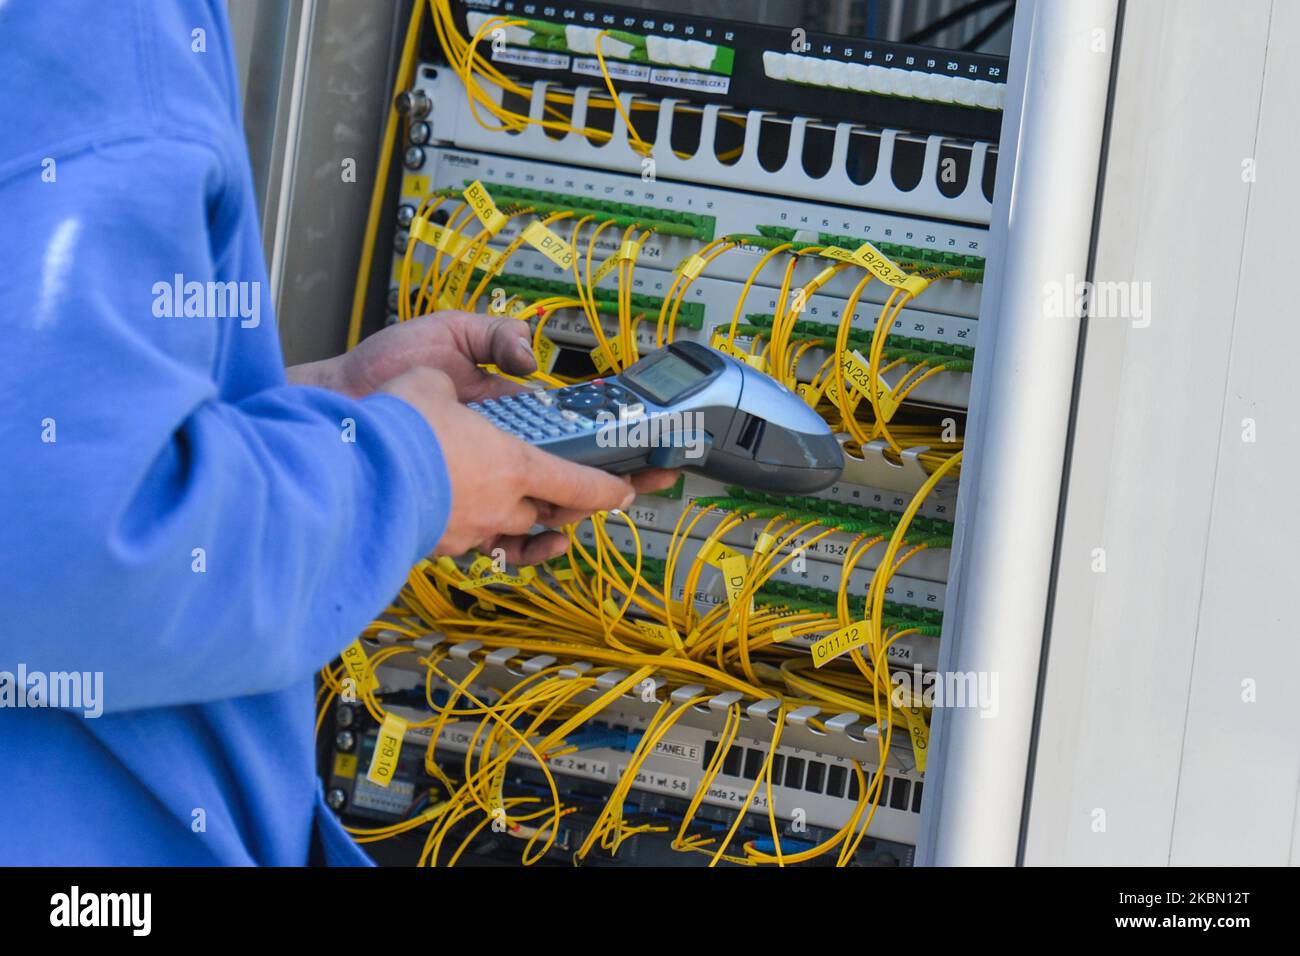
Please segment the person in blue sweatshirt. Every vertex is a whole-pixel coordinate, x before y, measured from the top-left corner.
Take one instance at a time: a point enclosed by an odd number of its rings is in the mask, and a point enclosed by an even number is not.
[[[0,864],[291,865],[368,863],[324,805],[313,759],[313,678],[397,593],[410,566],[427,554],[502,547],[513,561],[530,563],[562,551],[562,536],[527,532],[630,502],[634,484],[542,453],[497,430],[461,403],[498,391],[478,363],[522,374],[535,367],[519,322],[455,313],[421,318],[375,335],[344,357],[285,370],[270,305],[224,5],[220,0],[2,0],[0,9],[0,466]],[[66,705],[46,681],[74,673],[87,676],[81,710]],[[663,486],[669,475],[639,477],[645,489]]]

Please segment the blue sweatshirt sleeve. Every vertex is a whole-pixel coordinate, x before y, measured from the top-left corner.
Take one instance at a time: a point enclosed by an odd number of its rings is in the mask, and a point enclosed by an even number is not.
[[[0,473],[5,505],[0,530],[0,578],[6,598],[0,616],[0,670],[102,671],[105,711],[193,703],[288,688],[331,659],[397,592],[409,567],[433,548],[443,532],[451,500],[446,469],[434,434],[417,410],[392,395],[353,400],[328,391],[285,383],[247,181],[220,150],[195,138],[128,136],[60,158],[53,182],[40,164],[0,179],[0,311],[6,328],[0,363]],[[202,290],[203,303],[177,292]],[[222,302],[248,306],[232,316]]]

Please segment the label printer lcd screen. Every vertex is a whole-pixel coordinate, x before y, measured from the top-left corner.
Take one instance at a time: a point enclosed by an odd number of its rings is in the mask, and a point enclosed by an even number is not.
[[[659,405],[670,405],[683,393],[708,378],[711,373],[701,369],[670,352],[644,369],[626,370],[620,377],[635,388],[643,392]]]

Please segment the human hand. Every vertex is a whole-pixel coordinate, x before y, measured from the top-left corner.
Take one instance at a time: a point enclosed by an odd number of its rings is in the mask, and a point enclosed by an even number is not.
[[[452,484],[452,509],[447,527],[435,551],[439,554],[457,555],[472,549],[489,552],[500,547],[512,564],[534,564],[564,553],[568,545],[567,536],[553,531],[530,536],[529,531],[538,524],[554,528],[574,523],[596,512],[628,507],[638,493],[668,488],[678,476],[676,471],[656,470],[641,473],[629,480],[553,456],[501,430],[459,402],[457,389],[449,374],[419,366],[390,380],[380,390],[404,399],[422,413],[438,436]]]
[[[492,363],[505,373],[523,377],[536,369],[526,322],[507,317],[494,317],[446,309],[390,326],[361,341],[353,350],[334,358],[288,368],[289,381],[329,388],[355,398],[364,397],[412,369],[429,368],[447,375],[460,402],[476,401],[517,391],[519,386],[502,377],[491,375],[478,366]]]

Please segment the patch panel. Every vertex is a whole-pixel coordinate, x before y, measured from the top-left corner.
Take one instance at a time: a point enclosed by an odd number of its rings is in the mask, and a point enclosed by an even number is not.
[[[836,615],[836,594],[831,590],[777,580],[771,581],[756,589],[754,595],[756,607],[780,610],[814,611],[832,616]],[[918,627],[923,637],[938,637],[942,625],[942,612],[938,609],[898,603],[885,600],[883,620],[890,626]],[[666,572],[666,561],[641,554],[640,575],[658,587],[662,586]],[[620,568],[615,568],[610,572],[625,582],[631,577]],[[575,561],[590,572],[590,566],[579,556]],[[635,554],[624,554],[631,566],[636,559]]]
[[[672,849],[671,841],[687,810],[688,801],[668,794],[633,786],[622,806],[630,824],[646,823],[653,828],[622,845],[616,859],[593,853],[583,865],[706,866],[709,857],[701,854],[686,855]],[[603,781],[588,779],[562,764],[552,769],[552,776],[568,810],[549,856],[556,864],[568,864],[594,825],[611,788]],[[390,825],[422,810],[428,800],[420,799],[400,806],[393,800],[385,810],[373,810],[371,794],[380,789],[358,774],[355,756],[336,749],[332,758],[336,771],[342,757],[345,774],[332,773],[327,780],[329,800],[352,822],[373,827],[372,821]],[[824,794],[832,765],[778,753],[788,789],[803,790],[818,797]],[[521,826],[467,847],[468,858],[507,864],[518,861],[519,845],[536,831]],[[907,844],[878,839],[865,839],[854,858],[856,866],[905,866],[911,864],[912,850]],[[814,847],[831,839],[836,831],[801,820],[797,823],[778,817],[783,853],[791,854]],[[437,792],[438,781],[424,774],[416,759],[408,759],[408,754],[423,753],[420,739],[411,739],[392,786],[406,792]],[[370,849],[380,863],[409,866],[417,860],[425,845],[424,832],[398,838]],[[892,809],[919,811],[922,783],[886,774],[881,804]],[[542,800],[550,798],[550,787],[538,768],[515,761],[506,768],[506,780],[512,792],[531,794]],[[730,827],[733,809],[706,802],[697,810],[690,831],[722,837]],[[736,834],[737,843],[753,842],[761,851],[774,853],[770,820],[763,814],[749,813]],[[358,718],[348,704],[335,710],[353,724]],[[377,734],[367,730],[362,745],[369,751]],[[745,759],[758,751],[736,747],[731,752]],[[698,747],[675,744],[675,750],[699,753]],[[454,837],[459,841],[469,830],[466,824]],[[666,784],[667,774],[660,773],[657,778]],[[853,786],[857,776],[845,775]]]
[[[985,261],[983,257],[926,249],[921,247],[884,241],[876,244],[880,252],[908,271],[934,270],[957,272],[954,277],[964,282],[983,283]],[[757,227],[758,236],[748,238],[749,243],[767,248],[788,244],[797,251],[816,246],[846,246],[851,248],[860,241],[853,237],[826,232],[817,232],[815,241],[800,240],[800,230],[788,227],[761,225]]]
[[[609,29],[603,37],[601,28],[573,23],[558,23],[524,16],[505,27],[505,39],[508,44],[544,50],[591,54],[599,44],[603,55],[613,60],[621,60],[633,63],[654,63],[683,67],[730,75],[734,61],[735,50],[728,46],[653,34],[645,35],[624,29]],[[492,18],[482,12],[470,11],[466,15],[466,24],[470,32],[477,33],[489,24]]]
[[[817,530],[800,536],[791,546],[802,549],[807,557],[832,563],[842,560],[855,536],[864,533],[889,534],[899,515],[873,504],[868,506],[840,502],[825,498],[788,498],[779,504],[775,499],[760,500],[755,496],[748,500],[740,496],[733,507],[721,506],[719,512],[727,512],[741,508],[784,513],[792,520],[818,522]],[[626,513],[640,530],[671,533],[688,504],[711,499],[725,500],[735,492],[710,480],[691,475],[681,501],[641,495]],[[909,539],[916,543],[927,540],[928,550],[915,556],[907,565],[908,574],[920,579],[942,582],[946,579],[952,528],[945,520],[924,518],[915,520]],[[749,550],[756,542],[765,520],[754,520],[723,536],[722,541],[727,546]],[[692,537],[705,539],[722,520],[722,515],[707,514],[696,523]],[[866,552],[859,561],[859,566],[870,569],[875,567],[885,550],[883,541]],[[834,534],[818,542],[806,543],[814,534],[832,525],[838,522],[850,530]],[[898,497],[877,489],[871,495],[891,504]],[[927,524],[930,520],[932,534],[927,539]],[[618,527],[618,522],[610,522],[611,530]]]
[[[688,148],[658,150],[653,157],[656,178],[684,183],[705,183],[757,193],[793,196],[835,205],[886,209],[911,216],[987,225],[991,211],[991,187],[996,151],[987,141],[949,138],[938,134],[919,136],[905,132],[906,127],[871,127],[858,122],[823,123],[799,114],[786,120],[762,109],[739,112],[717,103],[694,107],[672,94],[653,102],[622,91],[619,98],[630,111],[636,103],[657,105],[655,120],[643,133],[646,141],[681,144],[683,117],[690,117]],[[596,127],[609,134],[590,138],[575,132],[557,135],[534,126],[503,136],[479,126],[465,105],[466,91],[457,75],[432,65],[421,70],[417,86],[438,108],[431,117],[435,138],[463,149],[525,157],[563,157],[564,162],[594,170],[612,170],[642,176],[645,158],[630,146],[623,116],[591,105],[593,101],[609,103],[604,86],[569,86],[573,99],[568,121],[577,129]],[[553,77],[532,81],[528,116],[541,120],[545,91],[556,86]],[[951,182],[944,175],[949,168],[961,172],[961,178]]]
[[[399,202],[413,212],[420,201],[435,190],[462,190],[466,179],[575,197],[580,203],[615,202],[655,209],[675,209],[679,214],[714,217],[714,236],[750,236],[767,243],[757,227],[792,229],[814,241],[821,232],[835,235],[851,248],[863,242],[907,245],[919,255],[940,256],[948,254],[983,258],[988,234],[983,228],[944,222],[925,222],[892,213],[766,195],[745,195],[742,202],[735,201],[736,193],[723,188],[658,179],[651,182],[635,176],[572,167],[533,158],[525,159],[437,146],[423,147],[417,164],[409,165],[401,183]],[[972,319],[978,314],[980,283],[951,279],[934,282],[918,303],[936,313]],[[659,234],[651,236],[641,249],[641,264],[670,269],[698,248],[698,239]],[[744,245],[716,259],[701,277],[744,281],[767,249],[761,244]],[[824,291],[842,302],[854,285],[852,279],[838,276]],[[882,304],[888,295],[873,282],[864,296],[864,303]],[[512,222],[493,239],[499,246],[517,237],[520,226]],[[602,258],[618,250],[617,232],[596,245]],[[557,149],[541,155],[563,155]]]
[[[575,219],[590,215],[601,221],[610,220],[619,228],[633,226],[651,229],[659,235],[693,239],[704,242],[715,239],[716,220],[714,216],[634,204],[582,195],[571,195],[487,181],[481,183],[504,209],[528,209],[543,215],[559,212],[570,212]],[[439,192],[449,198],[459,198],[459,189],[446,189]],[[474,180],[465,180],[461,185],[469,186]]]
[[[970,372],[973,364],[974,347],[890,333],[882,353],[887,360],[902,360],[912,364],[922,363],[941,364],[954,371]],[[800,320],[795,322],[792,341],[802,342],[813,341],[834,343],[839,328],[829,323]],[[774,319],[772,314],[748,313],[744,316],[744,324],[737,326],[740,334],[750,336],[770,333]],[[852,328],[847,335],[847,347],[864,351],[870,349],[872,336],[866,329]],[[904,327],[907,319],[900,319],[897,326]]]
[[[959,350],[974,348],[979,324],[971,319],[916,307],[903,308],[892,328],[890,338],[904,334],[909,339],[952,346],[955,354],[967,359],[972,353]],[[741,288],[740,281],[719,279],[708,271],[695,280],[687,294],[678,323],[693,329],[696,315],[700,322],[700,332],[728,326]],[[573,291],[573,276],[533,250],[522,247],[507,260],[499,277],[488,288],[533,280],[520,291],[529,292]],[[646,305],[652,318],[657,317],[657,305],[671,289],[672,275],[657,259],[638,260],[632,287],[635,294],[647,296]],[[845,299],[822,291],[806,297],[805,321],[824,326],[840,319]],[[761,322],[777,304],[778,289],[773,285],[756,283],[746,298],[745,320]],[[852,326],[860,335],[873,329],[880,311],[878,303],[863,301],[853,313]],[[423,267],[433,259],[433,251],[417,243],[412,258]],[[617,251],[618,241],[612,241],[608,247],[598,245],[599,253],[593,256],[593,272],[600,259]],[[796,279],[806,282],[818,269],[817,263],[796,269]],[[611,277],[596,287],[607,295],[613,294]],[[759,275],[769,279],[778,271],[769,267]],[[933,304],[923,297],[917,301],[928,307]],[[779,285],[780,275],[775,275],[775,285]],[[927,347],[913,344],[919,350]]]
[[[869,776],[877,767],[877,747],[873,729],[845,715],[821,714],[812,708],[787,720],[777,751],[783,765],[780,783],[773,786],[774,813],[786,820],[796,808],[802,810],[809,825],[834,830],[842,826],[854,807],[848,784],[855,759]],[[651,752],[636,781],[636,790],[687,800],[699,785],[706,764],[705,757],[718,742],[717,718],[732,700],[722,694],[689,710]],[[766,755],[773,728],[771,710],[760,703],[742,710],[742,727],[725,766],[703,798],[706,804],[733,812],[740,808],[753,781],[746,767],[759,755]],[[914,844],[920,809],[913,810],[912,797],[922,777],[913,768],[910,747],[896,742],[885,770],[891,785],[910,797],[898,807],[889,806],[887,792],[871,829],[876,838]],[[555,775],[607,784],[618,781],[631,750],[596,746],[580,753],[548,759],[547,766]],[[488,703],[536,667],[520,656],[498,652],[468,687]],[[600,723],[634,736],[644,731],[660,704],[633,693],[619,698],[599,714]],[[398,664],[416,655],[396,656],[393,666],[381,666],[377,675],[385,695],[410,690],[413,698],[424,693],[424,672]],[[441,728],[437,751],[460,756],[471,744],[473,728],[454,724]],[[431,738],[431,727],[410,727],[400,756],[403,762],[424,753]],[[428,719],[429,711],[416,703],[396,703],[387,708],[415,725]],[[470,670],[464,657],[446,659],[441,666],[451,678],[461,680]],[[659,692],[682,702],[696,696],[691,688],[659,687]],[[750,810],[766,822],[767,798],[761,787]],[[512,767],[535,768],[536,760],[525,753],[512,762]],[[803,777],[786,773],[791,761],[803,761]],[[367,765],[358,758],[354,772],[363,779]],[[808,721],[821,718],[826,729],[819,730]]]
[[[547,297],[573,293],[573,281],[565,282],[560,279],[547,279],[507,271],[493,278],[488,287],[490,291],[501,289],[507,297],[517,297],[524,301],[536,301]],[[704,306],[701,302],[682,303],[678,311],[677,324],[686,330],[697,331],[703,330]],[[617,290],[606,287],[598,287],[593,290],[594,307],[599,314],[618,314]],[[630,297],[633,312],[649,315],[657,315],[664,301],[662,297],[633,292]],[[481,270],[475,270],[476,280],[482,275]],[[652,348],[652,339],[646,343]],[[596,341],[592,335],[592,345]],[[578,310],[562,310],[573,312]]]
[[[998,116],[1005,102],[1006,57],[965,50],[943,50],[884,39],[860,28],[843,35],[819,32],[816,12],[790,4],[725,9],[722,16],[682,10],[631,9],[617,4],[570,2],[542,7],[524,0],[465,0],[457,5],[467,38],[505,22],[498,44],[484,43],[484,56],[525,76],[543,75],[566,83],[598,74],[597,46],[611,74],[637,91],[679,90],[702,102],[720,100],[800,113],[809,94],[819,97],[822,114],[857,119],[866,116],[907,128],[937,129],[964,136],[996,137]],[[844,29],[840,10],[819,25]],[[805,41],[792,45],[792,26]]]
[[[793,568],[793,562],[782,567],[772,578],[773,587],[789,585],[813,588],[825,594],[825,600],[833,606],[835,591],[842,580],[841,564],[808,557],[800,571]],[[947,585],[896,573],[886,591],[886,599],[894,603],[928,610],[943,609]],[[938,649],[933,637],[903,637],[890,648],[890,661],[902,664],[918,664],[927,670],[936,666]],[[702,613],[727,604],[721,570],[705,563],[690,598]],[[698,555],[700,542],[691,538],[682,549],[671,590],[671,599],[679,602],[688,599],[685,590],[686,572]],[[667,559],[669,534],[644,530],[639,536],[642,558]],[[866,594],[873,570],[860,564],[850,573],[847,589],[851,601],[859,605]],[[632,560],[637,553],[637,539],[611,521],[607,530],[617,549]],[[588,525],[579,529],[578,538],[589,549],[595,545],[595,534]],[[792,641],[807,645],[812,640],[796,636]]]
[[[366,706],[409,721],[404,752],[424,753],[433,732],[445,767],[455,767],[491,718],[428,725],[423,688],[463,681],[488,705],[516,687],[536,715],[554,689],[577,721],[540,730],[565,738],[541,759],[514,749],[503,790],[552,802],[546,775],[555,776],[567,814],[557,845],[566,858],[600,823],[598,814],[667,703],[682,705],[629,784],[632,813],[669,821],[698,793],[704,809],[695,824],[727,830],[766,765],[773,771],[771,812],[787,836],[794,816],[829,834],[845,824],[856,804],[854,761],[870,771],[883,759],[884,784],[868,835],[905,846],[916,841],[929,736],[925,709],[877,710],[867,664],[815,667],[856,645],[892,673],[934,674],[940,661],[958,472],[930,480],[960,449],[917,445],[958,440],[970,394],[987,262],[993,142],[950,139],[931,123],[918,132],[800,113],[813,90],[832,105],[847,97],[884,111],[944,106],[946,116],[993,115],[996,74],[958,76],[910,51],[851,42],[856,53],[813,51],[776,61],[769,46],[663,36],[656,26],[578,19],[599,4],[471,3],[470,27],[498,14],[524,17],[480,51],[513,79],[498,85],[483,64],[459,67],[488,82],[480,106],[503,125],[479,124],[468,110],[463,77],[433,61],[419,67],[406,104],[422,104],[403,158],[394,248],[411,266],[395,272],[391,292],[430,269],[467,271],[476,309],[502,308],[545,332],[546,372],[563,380],[595,374],[596,321],[605,339],[632,335],[642,355],[659,345],[656,325],[666,300],[678,311],[667,337],[714,344],[755,360],[769,349],[775,317],[800,302],[788,339],[797,383],[823,378],[843,324],[848,349],[867,355],[885,304],[917,273],[929,284],[890,318],[881,378],[893,389],[928,372],[891,421],[899,447],[871,428],[845,443],[846,470],[832,487],[812,497],[767,496],[688,474],[668,493],[639,496],[629,509],[602,519],[606,560],[595,557],[596,525],[579,523],[570,556],[537,568],[488,568],[482,555],[418,567],[389,614],[366,631],[381,646],[380,691]],[[800,533],[781,544],[770,577],[753,590],[752,642],[721,620],[738,593],[736,558],[700,552],[727,521],[716,544],[745,556],[774,546],[764,526]],[[879,591],[883,634],[864,630],[865,602],[905,510],[910,522]],[[796,109],[747,108],[748,89],[724,104],[714,94],[741,77],[775,97],[801,97]],[[594,275],[590,306],[536,311],[529,304],[575,298],[574,261]],[[738,823],[751,848],[769,839],[765,791]],[[702,793],[703,775],[738,707],[743,716],[734,746]],[[711,620],[686,634],[662,627],[663,618],[679,622],[684,605]],[[836,400],[803,390],[833,425],[841,419]],[[489,252],[473,264],[454,261],[475,235]],[[463,192],[476,182],[492,199],[464,213]],[[849,316],[844,311],[866,268],[875,275]],[[612,270],[633,249],[624,234],[639,240],[632,270]],[[620,111],[592,55],[599,46]],[[634,578],[645,588],[638,602],[621,603]],[[684,83],[658,100],[654,79]],[[961,57],[962,68],[999,70],[998,65]],[[615,688],[625,692],[586,712],[583,707]],[[840,627],[839,594],[848,597],[849,622]],[[681,544],[669,580],[667,560],[672,542]],[[540,219],[555,236],[537,239]]]
[[[969,365],[978,332],[977,321],[909,306],[897,314],[888,340],[893,358],[912,353],[932,364],[942,360],[953,369],[923,383],[912,396],[914,402],[963,409],[969,399]],[[727,329],[742,287],[739,281],[717,278],[706,272],[690,286],[676,319],[680,336],[708,343],[717,329]],[[522,247],[506,261],[500,274],[488,285],[488,297],[495,288],[530,302],[549,294],[572,293],[573,276],[536,251]],[[674,277],[656,259],[638,263],[633,279],[634,313],[647,317],[637,325],[638,347],[644,352],[655,348],[655,324],[663,297],[670,292]],[[820,292],[806,297],[802,330],[796,325],[796,338],[800,340],[835,327],[845,306],[844,298]],[[591,349],[598,343],[582,310],[560,310],[546,322],[547,335],[559,345]],[[772,285],[756,283],[747,294],[743,325],[754,327],[738,339],[745,348],[777,305],[779,290]],[[861,301],[850,319],[856,347],[869,348],[869,333],[878,319],[880,304]],[[616,313],[614,278],[608,277],[596,287],[598,312],[608,315]],[[824,350],[814,349],[803,357],[798,371],[809,378],[821,363]],[[412,258],[421,272],[434,258],[434,250],[417,243]],[[821,266],[811,262],[796,269],[798,281],[807,281]],[[779,270],[769,265],[760,275],[779,286]],[[599,256],[612,255],[619,247],[616,239]],[[601,325],[607,335],[614,331],[615,324]],[[929,307],[929,289],[919,301]],[[593,272],[599,257],[593,255]]]

